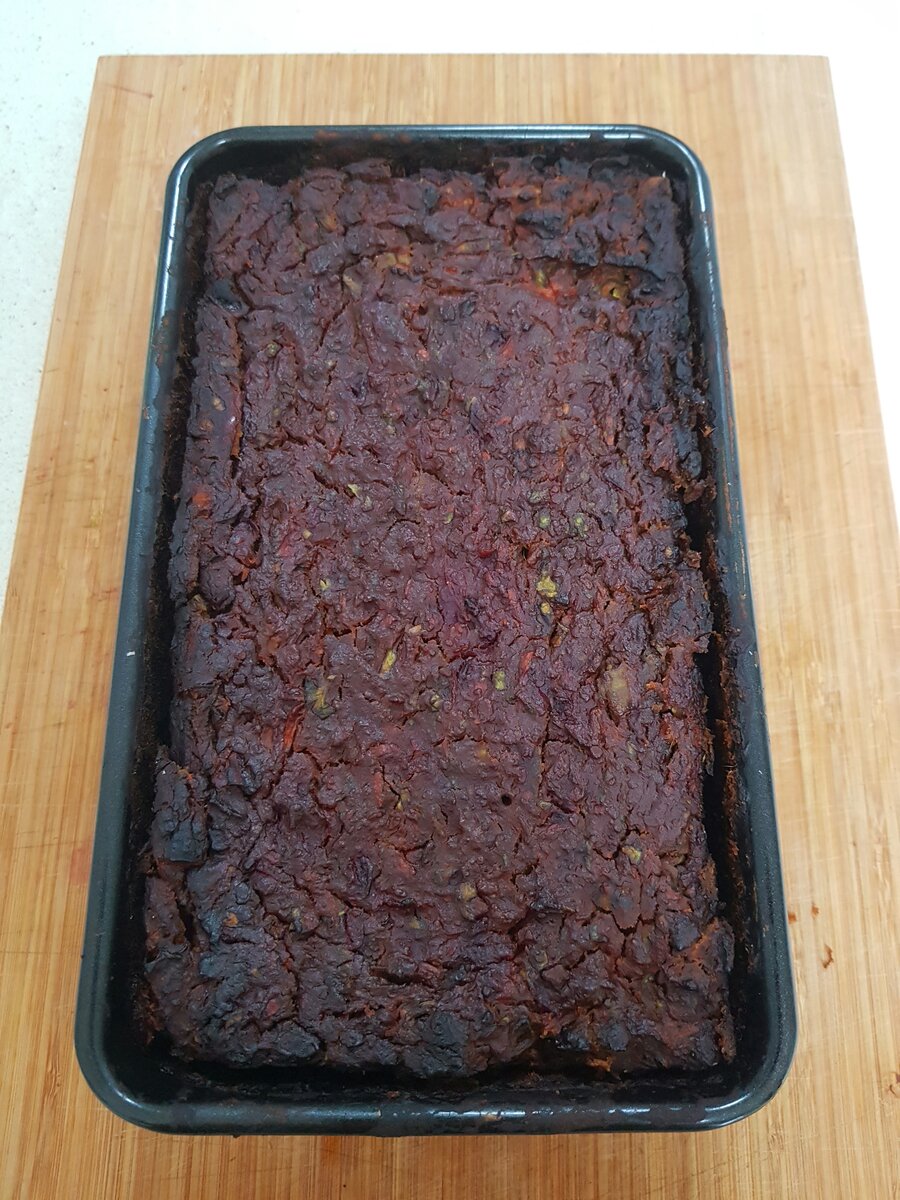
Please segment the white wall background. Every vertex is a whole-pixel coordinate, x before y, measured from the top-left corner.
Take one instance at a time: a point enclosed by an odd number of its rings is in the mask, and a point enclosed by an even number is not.
[[[0,231],[3,237],[5,338],[0,368],[0,599],[5,589],[30,435],[64,236],[96,60],[99,55],[132,53],[401,52],[789,53],[826,55],[830,58],[857,233],[895,494],[900,496],[900,397],[889,359],[897,335],[900,250],[895,211],[897,91],[898,6],[890,0],[844,3],[756,0],[752,3],[643,0],[609,5],[600,0],[553,4],[452,0],[391,4],[343,0],[342,4],[233,0],[6,0],[0,30]]]

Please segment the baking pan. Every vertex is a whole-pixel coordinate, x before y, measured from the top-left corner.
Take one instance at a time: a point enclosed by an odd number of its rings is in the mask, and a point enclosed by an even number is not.
[[[246,128],[213,135],[194,146],[177,162],[168,181],[105,747],[75,1028],[77,1056],[90,1087],[113,1112],[139,1125],[171,1133],[313,1133],[326,1134],[551,1133],[612,1130],[693,1130],[721,1126],[750,1115],[772,1096],[788,1071],[796,1035],[793,994],[763,700],[748,574],[733,415],[708,179],[696,156],[676,138],[641,126]],[[336,166],[375,155],[408,169],[426,166],[478,169],[494,156],[523,154],[632,163],[668,175],[681,205],[697,351],[707,376],[711,431],[704,449],[717,494],[690,517],[690,535],[704,558],[717,632],[702,662],[717,763],[704,795],[708,841],[717,867],[721,902],[737,938],[729,995],[736,1022],[737,1054],[733,1063],[695,1072],[661,1071],[616,1080],[581,1068],[550,1075],[509,1068],[469,1080],[413,1082],[388,1073],[352,1075],[318,1067],[239,1070],[181,1061],[160,1044],[146,1045],[132,1019],[132,997],[144,943],[138,857],[145,839],[153,789],[153,757],[157,742],[168,742],[168,660],[172,629],[164,568],[184,440],[192,302],[199,281],[200,237],[189,218],[199,189],[225,171],[282,182],[309,164]]]

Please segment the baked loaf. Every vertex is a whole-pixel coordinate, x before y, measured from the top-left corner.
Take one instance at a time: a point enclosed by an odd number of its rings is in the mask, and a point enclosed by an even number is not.
[[[141,1021],[185,1056],[235,1065],[312,1063],[463,1076],[502,1064],[581,1063],[612,1071],[711,1065],[734,1054],[727,990],[733,938],[718,912],[715,876],[702,821],[702,778],[711,751],[698,660],[712,625],[701,563],[686,534],[686,506],[707,488],[697,438],[706,411],[694,364],[678,210],[668,179],[621,166],[522,159],[494,163],[483,173],[430,170],[400,176],[381,160],[307,171],[283,185],[222,176],[200,209],[207,233],[183,477],[171,545],[170,586],[175,615],[170,745],[160,749],[146,875],[147,958]]]

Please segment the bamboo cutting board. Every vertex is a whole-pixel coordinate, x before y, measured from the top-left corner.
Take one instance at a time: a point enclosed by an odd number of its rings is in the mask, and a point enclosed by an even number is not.
[[[827,63],[819,58],[578,57],[116,58],[99,63],[65,250],[2,629],[0,804],[0,1044],[3,1066],[1,1194],[5,1197],[231,1198],[242,1197],[564,1200],[706,1197],[884,1197],[897,1194],[900,1096],[896,857],[898,850],[896,702],[900,672],[897,541],[850,214]],[[706,163],[715,197],[747,513],[799,1006],[800,1041],[790,1078],[769,1107],[738,1126],[705,1134],[442,1139],[177,1139],[127,1127],[100,1107],[79,1076],[72,1048],[72,1016],[161,207],[167,171],[183,149],[210,132],[242,123],[641,121],[686,139]]]

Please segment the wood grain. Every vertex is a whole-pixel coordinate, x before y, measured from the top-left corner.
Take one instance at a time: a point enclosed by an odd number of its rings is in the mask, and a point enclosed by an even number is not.
[[[897,541],[852,228],[827,63],[816,58],[566,57],[105,58],[98,67],[52,326],[2,633],[0,804],[0,1044],[3,1053],[1,1194],[12,1197],[250,1197],[583,1200],[592,1197],[887,1197],[898,1187],[898,952],[895,887],[898,840],[896,705],[900,672]],[[168,169],[182,150],[206,133],[241,123],[588,121],[648,122],[681,136],[699,153],[710,173],[716,205],[750,541],[799,1003],[800,1043],[786,1086],[762,1113],[728,1130],[705,1134],[461,1139],[175,1139],[129,1128],[98,1106],[79,1076],[72,1049],[72,1015],[163,188]]]

